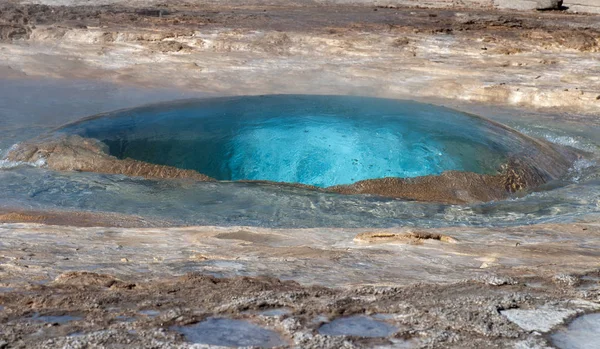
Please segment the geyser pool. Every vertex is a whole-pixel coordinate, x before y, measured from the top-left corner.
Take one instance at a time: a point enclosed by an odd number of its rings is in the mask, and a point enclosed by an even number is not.
[[[155,164],[193,170],[219,180],[258,180],[307,184],[322,187],[349,184],[363,180],[390,177],[402,178],[435,175],[451,170],[488,174],[494,174],[514,156],[539,163],[540,146],[528,138],[491,121],[449,109],[415,102],[383,99],[343,96],[273,95],[206,99],[162,104],[126,110],[95,116],[62,128],[61,132],[99,140],[107,145],[110,154],[120,159],[129,158]],[[539,166],[540,176],[552,177],[553,166]]]
[[[6,107],[0,111],[0,147],[10,152],[0,163],[0,207],[21,208],[44,211],[73,212],[84,211],[133,215],[166,225],[235,225],[292,228],[331,227],[381,227],[400,226],[436,227],[453,226],[507,226],[548,222],[573,222],[598,214],[598,168],[595,164],[596,155],[587,156],[570,169],[571,161],[560,156],[561,147],[537,140],[485,119],[444,108],[404,101],[353,97],[281,96],[218,98],[169,102],[102,114],[82,119],[78,115],[94,114],[101,108],[109,110],[120,106],[191,96],[140,92],[146,99],[141,101],[135,93],[120,93],[116,96],[99,91],[94,98],[79,98],[74,106],[56,108],[57,101],[64,103],[68,96],[80,96],[80,84],[66,92],[52,85],[41,85],[35,81],[23,83],[24,89],[14,85],[0,99]],[[317,111],[329,108],[328,114],[339,115],[342,110],[364,111],[373,121],[399,117],[394,114],[414,112],[414,117],[424,114],[437,125],[449,125],[432,131],[443,135],[445,130],[456,129],[464,131],[466,139],[479,139],[482,146],[495,145],[499,158],[517,158],[529,165],[541,178],[551,182],[541,188],[499,198],[492,202],[471,201],[457,206],[446,202],[427,201],[401,196],[362,195],[365,191],[340,195],[338,190],[316,190],[305,187],[262,182],[173,180],[168,177],[146,177],[119,171],[123,167],[105,168],[106,162],[85,162],[89,154],[79,148],[53,148],[52,140],[65,136],[95,133],[127,150],[130,140],[144,139],[144,134],[177,142],[185,134],[192,138],[205,119],[213,119],[215,125],[230,125],[230,130],[236,130],[231,115],[237,113],[238,124],[254,115],[271,111],[287,101],[289,110],[295,107]],[[597,132],[587,124],[578,126],[588,133],[580,134],[571,128],[564,130],[565,124],[536,116],[525,117],[516,112],[501,118],[491,108],[477,111],[528,133],[533,127],[535,137],[553,139],[558,135],[571,135],[597,155]],[[40,89],[33,111],[27,101],[19,98],[32,89]],[[462,198],[462,188],[443,182],[438,188],[448,188]],[[39,156],[48,160],[42,168],[30,166]],[[182,127],[182,110],[187,110],[190,128]],[[435,185],[441,175],[409,179],[427,178],[426,185]],[[89,83],[85,88],[98,92],[96,85]],[[14,148],[35,152],[11,153]],[[23,155],[21,159],[10,159],[10,154]],[[65,127],[53,128],[64,122],[72,122]],[[74,164],[80,168],[59,168]],[[497,172],[495,166],[489,166],[490,172]],[[46,115],[39,114],[43,104]],[[377,112],[388,109],[387,116]],[[160,153],[163,149],[157,146],[153,149]],[[88,164],[100,166],[84,168]],[[356,118],[356,113],[345,118]],[[124,95],[131,99],[126,103]]]

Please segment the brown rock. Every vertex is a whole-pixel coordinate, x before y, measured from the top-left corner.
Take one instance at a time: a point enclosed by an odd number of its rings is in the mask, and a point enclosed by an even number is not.
[[[99,274],[91,272],[81,272],[78,271],[74,272],[70,272],[64,273],[60,275],[54,280],[53,284],[57,285],[80,286],[90,286],[111,287],[125,284],[124,282],[119,280],[112,276],[104,274]]]
[[[429,201],[456,204],[497,200],[505,198],[509,195],[504,183],[505,179],[503,175],[483,175],[469,172],[449,171],[437,176],[427,176],[411,178],[388,178],[365,180],[349,185],[330,187],[329,190],[344,194],[369,194],[420,201]]]
[[[67,136],[55,139],[32,143],[24,143],[7,154],[8,160],[35,163],[43,163],[49,168],[60,171],[71,171],[94,172],[112,174],[122,174],[130,176],[137,176],[147,178],[188,178],[203,181],[212,181],[212,178],[192,170],[184,170],[168,166],[152,164],[141,161],[126,159],[121,160],[107,154],[105,145],[97,140],[83,138],[79,136]]]
[[[438,234],[421,231],[417,231],[415,232],[402,233],[382,232],[369,232],[358,234],[354,239],[355,242],[364,243],[390,243],[413,244],[421,244],[427,240],[439,241],[447,243],[457,243],[457,240],[449,236]]]

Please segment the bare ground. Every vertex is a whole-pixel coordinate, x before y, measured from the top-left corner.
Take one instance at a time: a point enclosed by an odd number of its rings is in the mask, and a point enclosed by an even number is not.
[[[190,227],[168,230],[163,222],[151,222],[130,216],[4,209],[0,215],[2,234],[0,255],[0,348],[109,347],[190,347],[171,326],[190,325],[211,316],[245,319],[278,332],[290,346],[306,348],[375,347],[476,348],[547,348],[547,331],[520,327],[500,312],[507,309],[545,311],[557,316],[554,328],[576,315],[598,310],[600,299],[598,252],[598,223],[478,229],[456,228],[422,232],[361,230],[269,231],[251,228]],[[221,5],[167,1],[152,5],[61,6],[25,5],[13,1],[0,4],[0,75],[11,78],[86,78],[146,86],[170,86],[219,94],[297,93],[355,93],[390,97],[479,102],[569,113],[566,117],[597,125],[600,108],[600,23],[597,16],[549,12],[504,12],[476,9],[426,9],[359,6]],[[385,320],[399,329],[393,336],[377,339],[319,335],[319,325],[341,315],[391,313]],[[35,315],[71,315],[80,318],[66,323],[36,321]],[[261,309],[288,308],[290,313],[276,316],[260,316]],[[121,230],[115,227],[156,227],[151,230]]]
[[[559,11],[541,12],[516,12],[461,8],[441,9],[393,8],[372,6],[262,5],[238,3],[234,6],[197,3],[166,2],[150,6],[126,6],[120,3],[102,6],[62,6],[2,4],[0,10],[0,55],[5,76],[40,76],[88,78],[146,86],[169,86],[223,95],[274,93],[341,93],[445,101],[467,101],[593,115],[600,111],[600,89],[598,55],[600,49],[598,15],[567,14]]]
[[[0,294],[0,303],[5,307],[0,316],[3,326],[3,338],[16,348],[89,347],[148,347],[163,348],[186,347],[185,339],[171,327],[191,325],[212,316],[243,319],[276,331],[291,345],[306,348],[372,347],[377,345],[387,347],[402,344],[412,347],[445,348],[506,348],[525,343],[544,345],[544,338],[521,329],[501,314],[501,310],[542,308],[567,310],[580,314],[598,309],[598,289],[587,289],[589,281],[572,285],[560,281],[536,278],[482,280],[478,282],[462,282],[451,285],[431,285],[425,284],[403,287],[363,287],[351,289],[332,289],[320,287],[304,287],[294,282],[264,277],[253,278],[241,277],[222,279],[204,275],[190,274],[178,278],[151,281],[119,280],[107,275],[83,272],[62,274],[52,284],[32,286],[20,292]],[[400,329],[392,337],[383,339],[323,336],[318,333],[319,326],[330,319],[357,314],[390,314],[387,321]],[[37,322],[31,319],[35,312],[41,316],[71,315],[79,318],[66,324]],[[261,311],[281,308],[289,310],[285,315],[268,316],[260,315]],[[597,271],[584,276],[599,276]]]
[[[540,349],[547,345],[546,333],[574,316],[600,310],[600,278],[597,251],[600,241],[600,229],[594,224],[539,225],[509,228],[451,228],[432,230],[380,229],[329,229],[279,230],[245,227],[120,228],[75,228],[75,218],[68,226],[51,226],[35,224],[6,224],[2,226],[3,243],[0,249],[0,319],[2,338],[9,347],[125,347],[188,348],[191,344],[172,326],[189,326],[211,317],[242,319],[275,331],[292,347],[311,348],[367,347],[454,348],[511,348],[517,345]],[[393,335],[382,338],[365,338],[354,336],[323,336],[317,328],[334,319],[352,315],[383,316],[383,320],[397,328]],[[534,317],[534,324],[524,325],[509,319],[502,312],[509,309]],[[73,321],[63,323],[54,318],[44,321],[44,316],[74,316]],[[285,308],[283,313],[268,315],[262,311]]]

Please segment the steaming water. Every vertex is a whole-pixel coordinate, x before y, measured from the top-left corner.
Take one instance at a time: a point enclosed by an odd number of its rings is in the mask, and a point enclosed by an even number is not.
[[[563,143],[588,151],[590,155],[574,164],[571,172],[565,177],[531,193],[500,202],[461,206],[412,202],[368,196],[344,196],[282,186],[234,182],[202,183],[173,180],[147,180],[119,175],[56,172],[25,164],[0,164],[0,206],[63,210],[82,210],[131,214],[160,219],[176,224],[237,225],[256,225],[274,227],[306,227],[335,226],[339,227],[386,226],[510,225],[543,222],[570,222],[590,219],[600,212],[600,177],[597,162],[600,127],[573,121],[567,123],[550,120],[544,116],[509,115],[500,113],[487,114],[481,113],[537,137]],[[59,126],[99,112],[164,100],[193,97],[177,91],[152,91],[120,88],[81,81],[71,82],[13,80],[0,83],[0,148],[5,150],[15,143],[29,139]],[[380,140],[390,140],[405,153],[395,160],[396,165],[408,158],[425,162],[424,168],[431,173],[449,168],[466,169],[484,173],[492,172],[506,154],[507,145],[520,139],[496,139],[493,132],[486,135],[490,141],[468,154],[469,148],[449,147],[447,139],[433,133],[433,141],[413,134],[401,139],[383,130]],[[275,123],[269,117],[259,120],[273,126],[268,130],[254,128],[251,122],[231,130],[239,137],[227,138],[228,149],[211,154],[228,154],[203,173],[217,177],[229,174],[222,168],[229,168],[231,179],[254,177],[264,179],[273,167],[249,169],[242,159],[249,154],[255,156],[264,155],[272,144],[272,137],[279,134],[285,123]],[[363,158],[343,158],[346,171],[337,175],[330,171],[327,177],[311,176],[300,178],[300,154],[306,151],[305,147],[285,139],[278,139],[278,148],[298,155],[288,170],[276,173],[279,180],[301,181],[321,185],[361,179],[352,169],[362,166],[381,151],[381,144],[362,150]],[[307,130],[312,150],[322,147],[316,127],[327,115],[313,115],[312,119],[292,119],[290,136],[298,140]],[[363,129],[351,124],[335,139],[336,148],[345,143],[363,149],[361,143],[345,141],[341,134],[355,130],[354,139],[364,141],[376,122]],[[153,148],[129,142],[122,156],[147,156]],[[165,163],[187,158],[175,145],[173,155],[165,158]],[[416,170],[407,165],[385,169],[409,175]],[[484,139],[483,133],[474,133],[472,129],[464,134],[465,139]],[[253,115],[254,110],[245,110],[233,115],[241,120]],[[162,130],[168,130],[168,112],[165,116]],[[423,143],[423,147],[410,148],[414,141]],[[432,135],[431,130],[423,129],[422,133]],[[122,149],[113,144],[111,150]],[[436,152],[442,152],[444,156],[436,157]]]

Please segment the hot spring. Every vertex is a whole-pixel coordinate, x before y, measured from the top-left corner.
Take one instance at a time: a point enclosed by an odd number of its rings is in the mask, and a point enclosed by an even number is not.
[[[26,131],[11,149],[0,173],[0,188],[4,193],[3,206],[127,213],[163,219],[176,224],[236,224],[285,227],[422,225],[443,226],[450,224],[523,224],[584,215],[596,211],[594,204],[585,198],[593,194],[580,179],[582,174],[573,170],[573,162],[583,153],[525,135],[495,121],[447,108],[410,101],[346,96],[287,95],[191,99],[154,104],[91,116],[32,137]],[[571,182],[576,172],[578,182]]]
[[[109,147],[107,153],[120,159],[130,159],[196,171],[217,180],[246,180],[296,183],[320,187],[350,184],[363,180],[391,177],[402,178],[439,175],[450,170],[495,175],[511,160],[518,159],[534,166],[540,181],[554,179],[566,170],[565,161],[557,152],[494,122],[445,108],[407,101],[341,96],[273,95],[208,99],[161,104],[95,116],[62,128],[58,132],[98,140]]]
[[[109,153],[120,159],[130,158],[147,162],[197,171],[218,180],[259,180],[305,184],[323,187],[352,183],[362,180],[389,177],[411,177],[437,175],[449,170],[467,171],[484,174],[495,174],[508,157],[529,146],[527,139],[498,125],[483,119],[436,106],[404,101],[337,96],[279,96],[221,98],[173,103],[116,112],[87,119],[61,129],[60,132],[96,139],[108,145]]]

